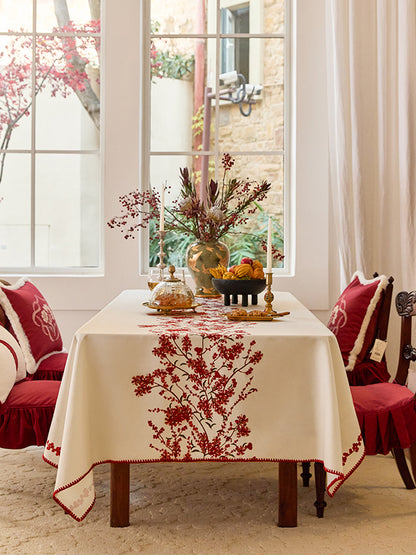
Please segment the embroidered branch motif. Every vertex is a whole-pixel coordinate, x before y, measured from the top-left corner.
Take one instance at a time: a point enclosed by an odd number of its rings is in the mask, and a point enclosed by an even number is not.
[[[54,443],[47,440],[46,445],[46,450],[50,450],[51,451],[58,456],[60,456],[61,448],[60,446],[55,446]]]
[[[255,322],[233,322],[225,318],[222,299],[203,299],[199,299],[201,305],[197,310],[198,316],[195,318],[193,314],[171,317],[154,315],[154,321],[150,324],[138,324],[138,327],[147,329],[154,333],[161,334],[168,330],[172,333],[187,334],[208,335],[212,334],[216,335],[221,334],[230,335],[230,331],[234,335],[249,335],[251,328],[255,327]]]
[[[59,336],[59,330],[53,314],[51,309],[44,299],[40,299],[37,295],[33,304],[33,312],[32,319],[35,325],[41,328],[42,332],[47,336],[48,336],[51,341],[55,341]]]
[[[332,313],[328,324],[328,328],[336,335],[338,334],[339,330],[345,326],[347,322],[346,303],[345,299],[341,296],[337,304],[334,308]]]
[[[348,457],[352,455],[353,453],[357,453],[363,441],[362,434],[359,434],[358,438],[357,436],[357,441],[353,443],[348,452],[344,452],[342,456],[342,463],[343,467],[347,463]]]
[[[87,487],[83,488],[78,498],[73,501],[73,503],[68,506],[69,510],[73,513],[77,509],[84,504],[85,500],[89,500],[91,496],[91,494],[94,490],[94,484],[92,483]]]
[[[148,411],[163,417],[164,424],[158,424],[151,420],[147,422],[153,432],[153,442],[150,446],[160,453],[161,460],[191,460],[194,455],[205,458],[225,459],[243,455],[248,450],[252,450],[252,443],[245,440],[250,434],[247,416],[237,410],[244,400],[258,390],[252,386],[254,366],[259,363],[263,355],[260,351],[254,351],[255,340],[244,346],[240,336],[229,337],[222,335],[194,336],[174,334],[159,335],[159,344],[152,352],[159,359],[160,367],[145,375],[137,375],[132,378],[136,394],[139,398],[156,390],[164,401],[161,405]]]

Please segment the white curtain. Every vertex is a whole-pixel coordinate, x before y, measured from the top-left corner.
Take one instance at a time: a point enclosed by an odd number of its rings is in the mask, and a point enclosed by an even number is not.
[[[395,276],[395,293],[402,289],[416,289],[416,26],[416,0],[327,0],[327,33],[330,179],[340,252],[342,283],[349,280],[355,270],[362,270],[368,277],[375,271]]]

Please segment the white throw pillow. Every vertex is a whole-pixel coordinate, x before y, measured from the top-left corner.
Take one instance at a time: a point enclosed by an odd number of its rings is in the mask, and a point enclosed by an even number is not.
[[[22,350],[15,338],[5,328],[0,325],[0,402],[4,403],[14,384],[26,377],[26,365]]]

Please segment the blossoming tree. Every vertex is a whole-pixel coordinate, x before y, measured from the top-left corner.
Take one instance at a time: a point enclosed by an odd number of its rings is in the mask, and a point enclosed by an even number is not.
[[[66,24],[53,30],[51,35],[38,37],[36,42],[34,76],[33,75],[32,37],[17,35],[12,38],[0,53],[0,65],[2,69],[0,73],[0,183],[3,176],[6,154],[9,147],[13,132],[31,112],[34,99],[41,91],[47,89],[53,98],[58,94],[65,98],[72,92],[76,94],[97,128],[99,127],[100,103],[87,72],[87,66],[99,56],[99,40],[96,34],[100,32],[100,20],[94,20],[82,25],[77,25],[68,19]],[[31,89],[35,87],[33,94]]]

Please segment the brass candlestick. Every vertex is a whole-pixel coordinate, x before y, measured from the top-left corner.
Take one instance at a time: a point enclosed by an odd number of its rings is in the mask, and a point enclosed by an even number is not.
[[[158,232],[159,242],[159,264],[157,264],[157,266],[160,270],[160,271],[163,276],[163,271],[166,266],[164,263],[164,258],[166,253],[165,253],[163,249],[164,247],[164,239],[166,232],[164,231],[160,231]]]
[[[268,314],[272,315],[276,315],[278,313],[273,309],[272,305],[273,299],[274,301],[274,296],[272,292],[271,293],[271,288],[273,279],[273,275],[270,271],[270,273],[266,273],[266,283],[267,289],[265,294],[264,297],[266,303],[265,308],[265,312]]]

